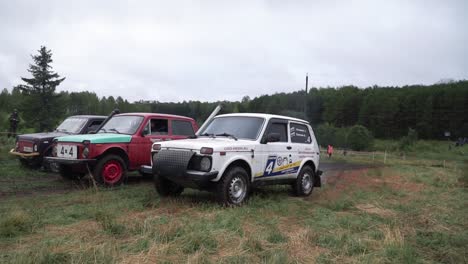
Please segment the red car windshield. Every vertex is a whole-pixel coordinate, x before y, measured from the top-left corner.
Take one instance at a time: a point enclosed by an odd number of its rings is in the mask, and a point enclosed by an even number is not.
[[[137,130],[142,122],[144,118],[141,116],[116,116],[114,117],[113,117],[100,129],[98,133],[111,133],[126,134],[133,135]]]

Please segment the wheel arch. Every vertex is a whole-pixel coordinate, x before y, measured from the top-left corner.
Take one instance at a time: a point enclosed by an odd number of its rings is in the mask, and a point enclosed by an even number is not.
[[[304,166],[308,166],[311,167],[314,172],[314,187],[321,187],[321,178],[317,173],[317,168],[313,160],[309,159],[304,161],[301,167],[301,170]]]
[[[230,169],[237,166],[244,168],[248,175],[249,179],[249,180],[251,183],[253,178],[252,175],[252,170],[251,166],[248,161],[240,157],[236,157],[238,158],[234,158],[228,162],[227,162],[225,166],[218,176],[218,180],[219,179]]]
[[[104,152],[98,156],[98,159],[100,159],[105,156],[111,154],[117,155],[121,157],[124,161],[127,168],[128,170],[129,164],[129,158],[127,153],[126,152],[126,151],[119,147],[111,147],[107,149]]]

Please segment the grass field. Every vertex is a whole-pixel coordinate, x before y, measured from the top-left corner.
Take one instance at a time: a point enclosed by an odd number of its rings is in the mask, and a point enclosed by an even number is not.
[[[324,161],[342,163],[375,163],[373,167],[351,170],[335,170],[325,173],[327,184],[307,198],[293,197],[287,187],[272,187],[256,191],[246,205],[238,208],[220,208],[209,193],[187,190],[178,199],[161,199],[155,192],[151,181],[135,180],[124,186],[112,189],[96,189],[88,184],[66,182],[57,175],[23,169],[5,153],[13,143],[2,138],[0,150],[0,263],[7,263],[216,263],[377,263],[468,263],[468,210],[467,201],[468,167],[467,146],[460,153],[437,151],[421,154],[419,149],[414,153],[416,162],[409,163],[405,160],[391,159],[384,165],[368,156],[342,156]],[[453,166],[439,166],[431,162],[440,159],[442,154]]]

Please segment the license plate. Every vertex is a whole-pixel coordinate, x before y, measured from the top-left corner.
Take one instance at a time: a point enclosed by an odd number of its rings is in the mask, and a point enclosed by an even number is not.
[[[33,152],[33,148],[31,147],[25,147],[27,146],[23,147],[23,151],[26,152]]]
[[[57,151],[57,157],[68,158],[72,158],[76,159],[77,157],[77,146],[75,145],[66,145],[58,144]]]

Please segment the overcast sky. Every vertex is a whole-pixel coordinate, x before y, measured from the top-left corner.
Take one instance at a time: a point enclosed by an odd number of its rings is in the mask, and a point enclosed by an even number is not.
[[[445,78],[468,79],[468,1],[421,0],[383,1],[319,0],[297,1],[151,1],[82,0],[78,1],[0,0],[0,88],[10,88],[22,82],[19,77],[29,77],[27,70],[31,54],[35,54],[42,44],[53,50],[54,70],[67,78],[58,89],[70,91],[94,91],[100,96],[121,96],[131,101],[138,100],[180,101],[187,100],[215,101],[220,100],[239,100],[246,95],[251,97],[278,92],[286,92],[303,89],[305,73],[309,73],[310,86],[338,86],[350,84],[365,87],[375,85],[431,84]]]

